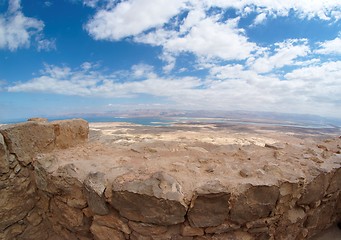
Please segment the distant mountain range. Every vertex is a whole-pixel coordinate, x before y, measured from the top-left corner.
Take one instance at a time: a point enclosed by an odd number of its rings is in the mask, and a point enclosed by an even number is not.
[[[52,118],[62,118],[71,117],[90,118],[94,119],[103,117],[134,118],[190,118],[197,119],[204,118],[227,119],[225,120],[259,123],[275,123],[296,124],[305,125],[303,124],[316,125],[328,125],[336,127],[341,127],[341,119],[333,118],[328,118],[315,115],[305,114],[293,114],[283,113],[267,112],[245,111],[220,111],[198,110],[175,110],[153,109],[136,109],[132,110],[121,110],[99,113],[77,113],[60,116],[55,116]]]

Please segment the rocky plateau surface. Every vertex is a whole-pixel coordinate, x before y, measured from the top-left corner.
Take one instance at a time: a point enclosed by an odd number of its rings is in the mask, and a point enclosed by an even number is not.
[[[48,122],[43,119],[32,119],[26,123],[0,126],[0,239],[58,239],[167,240],[199,240],[298,239],[309,239],[341,219],[341,142],[340,133],[327,130],[219,124],[177,124],[165,127],[154,127],[121,123],[90,123],[80,119]]]

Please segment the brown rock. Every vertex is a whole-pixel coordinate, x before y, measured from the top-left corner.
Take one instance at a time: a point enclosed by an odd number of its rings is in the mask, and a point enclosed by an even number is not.
[[[264,218],[269,216],[274,209],[276,205],[277,200],[279,196],[279,190],[277,186],[266,186],[262,185],[260,186],[252,186],[238,197],[238,198],[233,201],[232,206],[230,213],[230,220],[234,221],[241,224],[258,219],[259,218]]]
[[[23,219],[31,210],[34,206],[36,201],[35,198],[35,187],[31,184],[31,180],[27,177],[23,176],[28,169],[24,169],[16,177],[9,180],[5,183],[6,187],[3,189],[1,189],[0,206],[0,231],[2,231],[11,225]]]
[[[307,185],[306,185],[301,197],[297,202],[298,205],[308,205],[322,199],[325,194],[326,191],[329,183],[329,179],[327,175],[323,173],[321,173],[312,181]]]
[[[127,222],[129,221],[125,220],[116,213],[115,212],[111,212],[110,214],[102,216],[97,216],[99,215],[94,216],[94,218],[93,222],[97,224],[98,225],[107,226],[105,227],[113,228],[122,232],[126,234],[130,234],[131,232],[131,231],[128,226]]]
[[[90,230],[93,235],[94,235],[94,239],[97,240],[125,240],[125,238],[123,233],[115,229],[100,225],[95,222],[91,225]]]
[[[196,227],[206,227],[217,226],[223,223],[226,218],[227,218],[229,210],[229,201],[230,195],[224,187],[218,182],[209,182],[197,190],[191,202],[190,208],[188,212],[188,219],[191,226]]]
[[[28,214],[26,218],[29,224],[33,226],[35,226],[39,225],[42,221],[43,220],[41,216],[40,216],[36,210],[34,210],[32,211]]]
[[[162,225],[171,225],[183,222],[187,209],[187,205],[184,203],[180,185],[176,181],[173,177],[161,172],[159,172],[145,180],[136,180],[125,182],[125,179],[117,179],[113,185],[112,200],[111,205],[120,212],[120,214],[130,220]]]
[[[65,203],[55,198],[51,200],[50,210],[52,214],[50,219],[50,221],[52,217],[54,221],[56,221],[62,225],[66,228],[71,229],[82,226],[83,224],[83,214],[81,210],[74,208],[70,207]]]
[[[246,232],[240,231],[236,231],[234,232],[219,234],[215,234],[212,238],[212,240],[256,240],[252,235]]]
[[[44,221],[35,226],[35,225],[28,224],[28,225],[20,236],[17,237],[18,240],[22,240],[41,239],[49,239],[49,235],[51,234],[51,230],[48,224],[47,225],[47,221]]]
[[[25,225],[15,223],[9,227],[5,229],[7,230],[1,231],[0,232],[0,239],[8,240],[17,239],[17,236],[21,234],[25,229]]]
[[[188,225],[182,225],[181,231],[181,235],[186,237],[203,236],[204,234],[204,230],[202,228],[192,227]]]
[[[226,218],[227,218],[229,210],[229,206],[228,201],[230,197],[230,193],[212,193],[214,194],[197,195],[192,201],[191,206],[188,213],[188,218],[191,226],[198,227],[206,227],[217,226],[223,223]]]
[[[214,233],[218,234],[227,232],[239,229],[241,226],[237,224],[233,223],[229,221],[225,221],[225,222],[218,226],[213,227],[209,227],[205,229],[205,232],[209,234],[214,234]]]
[[[93,213],[100,215],[105,215],[109,213],[109,210],[104,199],[105,183],[104,174],[102,173],[97,172],[95,173],[91,173],[89,174],[84,182],[85,190],[85,194],[89,208],[91,209]]]
[[[155,240],[150,236],[148,236],[142,235],[136,232],[134,232],[130,235],[130,239],[133,240]]]
[[[130,221],[129,220],[129,225],[132,230],[140,234],[147,236],[155,235],[159,235],[164,233],[167,231],[167,227],[165,226],[161,226],[153,224],[141,223]]]
[[[89,127],[87,121],[80,119],[74,119],[72,120],[67,120],[55,121],[51,122],[54,128],[55,140],[55,144],[57,148],[61,148],[63,149],[74,146],[80,143],[84,143],[88,139]]]
[[[5,126],[4,128],[0,129],[0,133],[4,136],[9,152],[15,154],[20,162],[24,165],[27,165],[32,162],[32,158],[38,153],[48,152],[54,149],[54,130],[52,125],[47,124],[43,123],[31,122],[27,122],[18,124]]]
[[[311,211],[308,216],[304,225],[307,229],[312,230],[309,234],[310,235],[314,234],[318,232],[324,228],[326,226],[331,223],[332,217],[334,213],[335,209],[335,203],[331,202],[325,203],[327,204],[322,205],[318,208]]]
[[[329,186],[327,190],[327,194],[330,194],[335,192],[339,190],[341,190],[341,168],[340,168],[335,171],[333,176],[330,182]]]

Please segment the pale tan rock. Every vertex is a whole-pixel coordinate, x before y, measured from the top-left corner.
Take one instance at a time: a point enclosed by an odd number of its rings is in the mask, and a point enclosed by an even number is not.
[[[105,215],[109,213],[109,210],[107,206],[104,198],[105,184],[104,174],[99,172],[95,172],[97,173],[90,173],[87,177],[84,182],[85,190],[85,194],[87,201],[89,207],[93,213],[100,215]]]
[[[116,229],[101,225],[100,225],[95,222],[91,225],[90,230],[93,235],[94,235],[94,239],[97,240],[125,240],[124,234]]]
[[[54,128],[55,140],[55,144],[57,148],[61,148],[63,149],[68,148],[87,141],[88,137],[89,129],[88,123],[84,120],[80,119],[74,119],[70,120],[66,120],[56,121],[51,122],[51,124]]]
[[[156,235],[160,235],[166,232],[167,231],[167,227],[165,226],[161,226],[153,224],[141,223],[130,221],[129,222],[129,227],[134,231],[140,234],[147,236]]]
[[[48,122],[48,119],[46,118],[37,117],[33,118],[30,118],[26,120],[28,121],[31,122],[29,121],[36,122],[44,122],[44,123]]]
[[[111,212],[110,214],[102,216],[97,216],[99,215],[94,216],[93,222],[97,224],[98,225],[107,226],[105,227],[113,228],[122,232],[129,235],[131,232],[131,231],[128,225],[128,221],[126,220],[125,220],[116,213],[115,212]]]
[[[15,154],[17,157],[19,162],[26,166],[27,165],[32,162],[33,157],[38,153],[49,152],[54,149],[54,143],[55,139],[54,130],[53,126],[48,124],[43,123],[31,122],[22,123],[13,125],[7,125],[0,130],[6,141],[9,152]]]

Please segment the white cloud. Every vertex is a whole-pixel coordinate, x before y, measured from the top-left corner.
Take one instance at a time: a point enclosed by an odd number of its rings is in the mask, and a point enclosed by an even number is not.
[[[264,23],[267,18],[267,14],[263,12],[258,15],[257,16],[254,20],[253,24],[252,25],[254,26]]]
[[[170,18],[179,13],[183,5],[183,0],[171,0],[173,1],[163,0],[154,1],[148,0],[129,0],[127,1],[123,1],[119,3],[112,9],[100,9],[91,20],[86,24],[86,28],[90,35],[97,39],[119,40],[126,37],[136,35],[148,29],[160,26],[168,22]]]
[[[206,18],[200,17],[190,18],[193,16],[189,14],[191,24],[189,24],[186,17],[183,25],[179,28],[183,31],[177,32],[172,30],[168,31],[161,29],[135,38],[135,41],[162,46],[167,53],[180,53],[187,52],[192,53],[199,57],[216,58],[227,60],[238,60],[247,58],[251,52],[257,49],[257,45],[248,41],[247,37],[243,35],[243,30],[237,28],[238,18],[223,22],[217,22],[217,16],[207,17]]]
[[[24,16],[21,10],[20,0],[9,0],[9,4],[8,11],[0,16],[0,49],[8,49],[13,52],[19,48],[25,48],[30,46],[32,39],[35,39],[37,42],[37,46],[38,50],[47,50],[54,49],[55,45],[54,41],[48,40],[43,38],[42,31],[44,27],[44,23],[37,19]]]
[[[100,8],[98,0],[83,0],[83,3],[96,8],[96,12],[92,19],[86,24],[85,28],[94,39],[99,40],[119,41],[129,36],[133,41],[163,47],[163,53],[159,56],[165,63],[164,70],[167,74],[174,69],[177,57],[184,53],[192,53],[199,59],[243,60],[249,58],[249,62],[256,61],[252,59],[261,48],[247,38],[244,29],[239,27],[239,19],[252,13],[257,14],[251,26],[256,26],[263,23],[269,18],[274,18],[291,14],[301,19],[307,19],[318,18],[325,21],[337,21],[341,15],[341,5],[339,0],[303,0],[299,1],[293,0],[283,1],[261,0],[239,0],[235,1],[217,0],[175,0],[171,1],[163,0],[154,1],[150,0],[128,0],[116,2],[103,1]],[[261,72],[268,72],[272,69],[294,64],[298,57],[306,56],[308,46],[301,45],[289,46],[285,49],[278,49],[275,54],[269,52],[256,62],[254,62],[254,68]],[[226,13],[232,9],[236,11],[238,18],[226,20]],[[219,9],[212,12],[212,8]],[[325,48],[321,44],[321,51]]]
[[[274,53],[270,52],[265,52],[265,56],[256,58],[249,59],[248,65],[255,71],[260,73],[264,73],[269,72],[275,69],[281,68],[288,65],[295,65],[297,62],[293,61],[299,57],[303,57],[307,55],[310,51],[308,44],[306,39],[290,39],[283,42],[278,43],[274,44],[276,48],[274,49]]]
[[[321,47],[315,51],[316,53],[321,54],[330,54],[341,55],[341,38],[339,37],[336,38],[332,40],[319,43],[319,47]]]
[[[194,88],[201,84],[198,79],[191,77],[187,77],[176,79],[159,77],[152,71],[153,67],[144,64],[134,65],[126,76],[131,81],[121,82],[115,77],[120,74],[122,78],[122,73],[103,74],[99,71],[94,70],[92,63],[84,62],[78,70],[73,70],[68,67],[61,67],[50,65],[45,65],[45,67],[41,72],[41,76],[32,79],[26,82],[19,82],[14,85],[7,88],[8,92],[46,92],[67,95],[90,96],[114,98],[121,97],[132,97],[138,94],[150,94],[156,96],[166,96],[170,97],[176,92],[180,92],[186,89]]]
[[[91,63],[83,63],[80,68],[76,69],[46,65],[40,76],[23,83],[18,82],[6,89],[11,92],[47,92],[68,95],[88,96],[106,98],[135,98],[139,103],[139,94],[145,94],[157,97],[162,97],[174,107],[185,109],[253,110],[319,114],[323,115],[340,117],[341,108],[339,104],[340,100],[339,94],[341,90],[341,61],[336,62],[329,62],[294,70],[281,78],[276,76],[259,74],[240,64],[229,64],[221,66],[211,66],[209,75],[201,79],[193,77],[161,77],[154,73],[151,66],[141,64],[132,66],[131,71],[125,73],[125,78],[131,80],[122,82],[117,76],[123,73],[104,74]]]
[[[95,8],[96,6],[97,8],[97,5],[100,0],[83,0],[83,4],[89,7]]]

